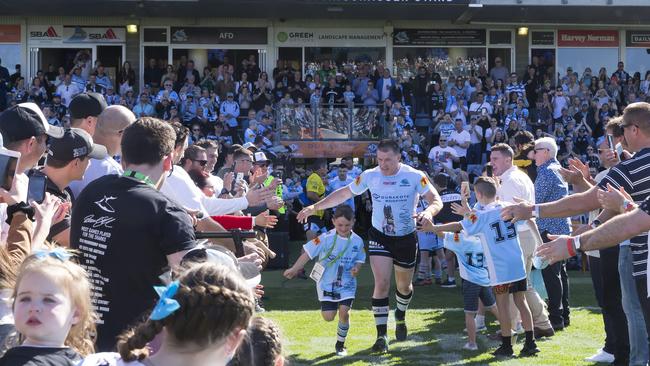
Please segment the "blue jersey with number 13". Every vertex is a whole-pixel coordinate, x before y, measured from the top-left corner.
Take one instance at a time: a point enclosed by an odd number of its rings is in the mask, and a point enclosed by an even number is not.
[[[466,235],[475,235],[479,237],[483,246],[485,263],[489,272],[491,286],[514,282],[526,278],[525,264],[515,225],[501,219],[501,210],[504,206],[497,201],[485,206],[483,211],[473,212],[461,222]]]

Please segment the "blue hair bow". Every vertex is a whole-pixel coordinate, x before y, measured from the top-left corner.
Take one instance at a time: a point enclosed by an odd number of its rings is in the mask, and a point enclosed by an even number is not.
[[[154,286],[155,291],[157,292],[160,297],[150,316],[150,320],[160,320],[165,318],[180,308],[180,304],[173,298],[177,292],[179,288],[179,281],[174,281],[165,287],[161,286]]]
[[[46,250],[38,250],[33,253],[35,257],[42,260],[48,257],[52,257],[61,261],[66,261],[72,257],[72,254],[62,248],[57,247],[52,249]]]

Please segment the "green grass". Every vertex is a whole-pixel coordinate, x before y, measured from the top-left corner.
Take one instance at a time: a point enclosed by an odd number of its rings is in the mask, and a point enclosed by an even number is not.
[[[600,311],[594,310],[595,300],[589,274],[570,271],[570,276],[572,314],[570,327],[551,338],[538,342],[541,353],[538,357],[525,359],[497,360],[489,354],[498,344],[483,335],[478,336],[479,352],[462,351],[466,338],[463,332],[464,316],[460,289],[444,289],[434,286],[425,288],[417,287],[407,317],[409,336],[406,342],[391,344],[388,355],[372,355],[369,350],[375,338],[374,320],[370,308],[373,281],[369,265],[365,265],[359,276],[359,284],[351,318],[351,326],[346,343],[349,355],[345,358],[336,357],[333,352],[336,335],[337,321],[325,322],[321,317],[313,281],[297,279],[285,281],[280,270],[264,272],[263,283],[269,299],[264,303],[267,311],[264,315],[276,321],[283,331],[284,353],[292,365],[298,366],[303,365],[590,365],[582,360],[603,346],[604,333]],[[488,331],[493,332],[499,328],[489,315]],[[389,324],[389,339],[394,339],[394,323],[391,316]],[[522,345],[521,341],[513,347],[517,353]],[[390,303],[394,310],[394,295]]]

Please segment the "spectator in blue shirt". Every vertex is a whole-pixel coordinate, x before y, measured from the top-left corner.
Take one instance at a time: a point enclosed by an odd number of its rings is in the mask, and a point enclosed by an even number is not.
[[[148,116],[155,116],[155,111],[154,107],[150,103],[148,94],[142,92],[139,102],[133,107],[133,112],[137,118]]]
[[[108,88],[109,85],[113,85],[111,80],[109,76],[106,73],[105,75],[104,66],[100,64],[97,68],[96,81],[97,84],[101,85],[104,89]]]
[[[543,137],[535,141],[534,155],[537,168],[537,177],[535,181],[535,204],[557,201],[568,195],[568,186],[559,173],[561,166],[557,159],[558,148],[555,139],[548,137]],[[549,319],[554,330],[560,330],[569,325],[569,318],[570,314],[568,296],[568,278],[566,272],[566,265],[564,260],[545,267],[542,272],[549,299],[548,305]],[[570,231],[570,224],[568,218],[539,218],[537,223],[542,239],[547,243],[549,234],[558,235],[568,235]]]

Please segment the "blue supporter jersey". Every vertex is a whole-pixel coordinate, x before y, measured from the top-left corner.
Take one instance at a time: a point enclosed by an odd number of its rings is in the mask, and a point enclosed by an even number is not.
[[[349,239],[338,236],[335,229],[334,229],[325,233],[306,243],[303,247],[308,256],[312,259],[317,259],[325,268],[322,276],[317,285],[317,292],[319,301],[330,301],[337,302],[355,297],[356,289],[357,285],[356,278],[351,275],[351,269],[358,263],[364,263],[366,258],[364,247],[363,239],[354,233],[352,233]],[[337,293],[338,297],[332,295]]]
[[[460,277],[465,280],[481,286],[490,286],[490,279],[488,271],[485,265],[485,259],[483,247],[479,238],[475,236],[466,236],[463,232],[457,233],[452,233],[446,232],[444,238],[444,247],[454,252],[458,258]]]
[[[378,167],[365,171],[348,186],[353,195],[358,195],[370,189],[373,204],[372,219],[373,227],[384,234],[390,236],[403,236],[415,232],[415,221],[413,217],[419,197],[434,189],[426,175],[422,172],[406,165],[400,163],[400,168],[396,175],[388,176],[383,175]]]
[[[473,212],[461,222],[466,235],[475,235],[479,237],[483,247],[485,263],[489,272],[491,286],[514,282],[526,278],[525,264],[515,224],[503,221],[500,216],[503,204],[499,202],[494,202],[484,207],[483,211]]]

